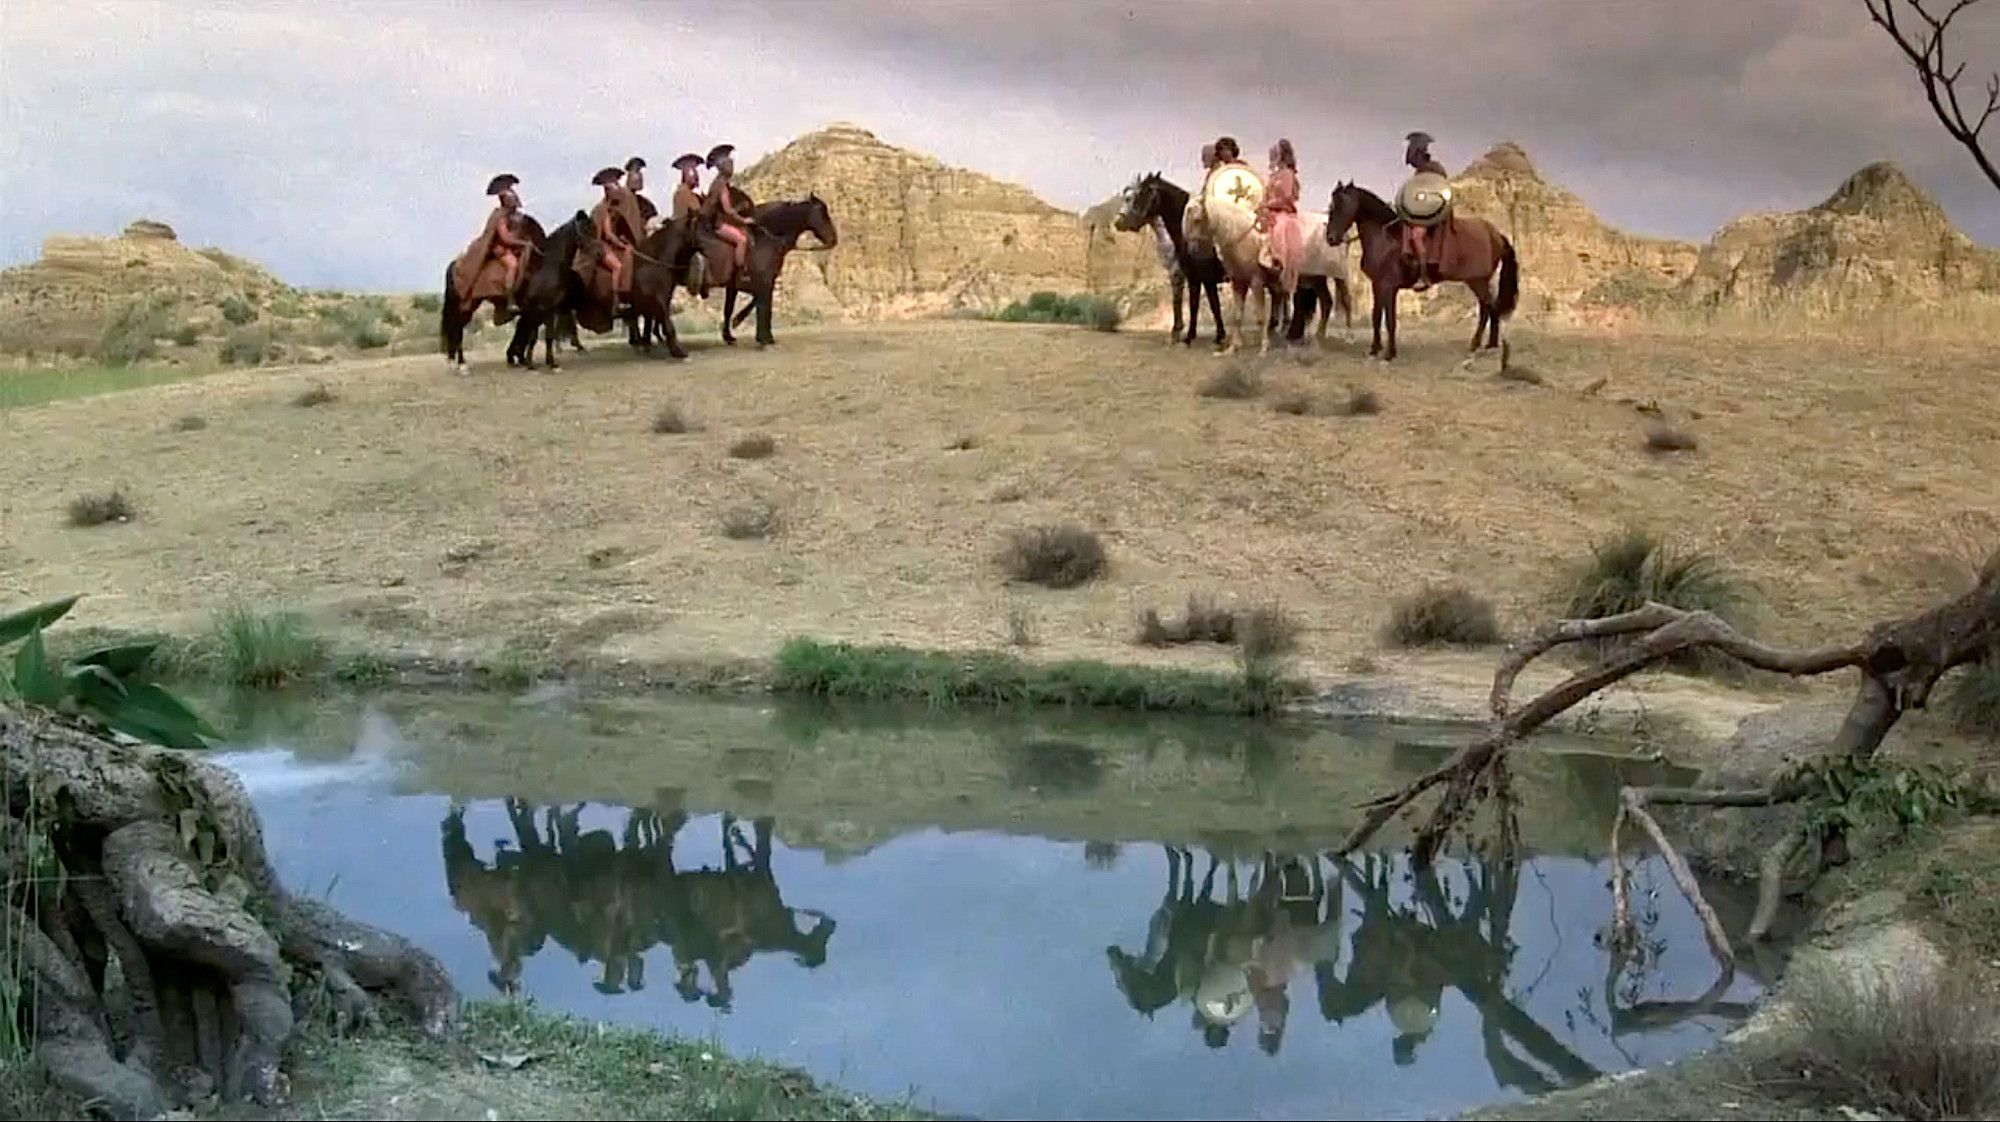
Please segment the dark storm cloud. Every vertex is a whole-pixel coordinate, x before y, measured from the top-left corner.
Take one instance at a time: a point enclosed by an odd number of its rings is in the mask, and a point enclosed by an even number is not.
[[[676,152],[729,140],[748,159],[837,118],[860,122],[889,141],[1022,183],[1073,209],[1105,199],[1140,169],[1191,179],[1199,143],[1227,131],[1256,159],[1279,134],[1296,141],[1311,197],[1348,176],[1388,189],[1397,181],[1402,133],[1427,128],[1447,164],[1460,167],[1502,137],[1522,141],[1546,173],[1621,226],[1698,238],[1744,210],[1810,205],[1866,161],[1894,158],[1932,190],[1975,237],[2000,242],[2000,199],[1932,119],[1909,70],[1855,0],[1359,0],[1153,0],[1146,2],[847,3],[836,0],[713,3],[367,2],[297,5],[9,0],[0,29],[0,263],[30,258],[51,231],[110,232],[141,213],[172,222],[188,240],[237,248],[299,283],[427,288],[479,225],[488,202],[477,192],[496,170],[522,175],[527,204],[545,219],[591,203],[588,172],[637,152],[661,166]],[[2000,66],[2000,0],[1984,0],[1958,46],[1975,71]]]

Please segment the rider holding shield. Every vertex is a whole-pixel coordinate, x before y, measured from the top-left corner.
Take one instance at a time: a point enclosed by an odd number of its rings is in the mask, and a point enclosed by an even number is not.
[[[1420,130],[1407,134],[1405,162],[1415,173],[1397,194],[1397,208],[1403,218],[1403,248],[1405,259],[1414,267],[1416,274],[1415,291],[1423,291],[1430,287],[1430,270],[1438,264],[1426,237],[1431,227],[1442,227],[1450,218],[1451,191],[1448,171],[1428,151],[1433,138]],[[1411,206],[1413,199],[1422,209]]]

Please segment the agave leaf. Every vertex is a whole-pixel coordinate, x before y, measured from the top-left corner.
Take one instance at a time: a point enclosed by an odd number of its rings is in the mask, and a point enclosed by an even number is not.
[[[17,651],[14,664],[13,683],[16,692],[25,703],[52,708],[68,694],[63,682],[50,665],[39,629],[30,632],[27,642]]]
[[[17,641],[45,627],[66,615],[80,599],[80,594],[38,605],[0,617],[0,647]]]
[[[76,665],[102,666],[120,678],[129,678],[140,674],[159,645],[156,640],[132,643],[107,645],[87,652],[73,660]]]

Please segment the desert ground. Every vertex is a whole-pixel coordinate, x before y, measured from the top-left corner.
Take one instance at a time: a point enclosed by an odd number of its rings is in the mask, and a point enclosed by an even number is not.
[[[1716,555],[1755,584],[1761,635],[1779,642],[1833,641],[1938,596],[1956,558],[2000,522],[2000,416],[1972,406],[1991,392],[1990,354],[1971,339],[1858,346],[1853,339],[1514,329],[1508,374],[1491,351],[1468,366],[1457,327],[1405,328],[1403,357],[1390,366],[1366,359],[1365,316],[1351,338],[1259,360],[1168,346],[1164,332],[950,321],[785,328],[776,349],[725,348],[704,330],[688,363],[642,359],[608,335],[556,372],[507,369],[490,331],[468,377],[451,375],[435,355],[244,371],[2,412],[0,590],[11,600],[84,592],[77,624],[186,630],[227,602],[305,610],[329,633],[378,648],[469,658],[509,649],[614,661],[760,659],[793,635],[950,649],[1005,646],[1024,626],[1031,656],[1223,665],[1227,649],[1143,649],[1132,639],[1139,610],[1177,610],[1191,594],[1280,604],[1304,622],[1299,669],[1323,677],[1363,664],[1490,671],[1491,654],[1402,658],[1377,638],[1391,601],[1432,580],[1455,580],[1494,600],[1510,633],[1547,619],[1563,574],[1606,535],[1636,525]],[[1008,529],[1062,521],[1101,533],[1110,561],[1104,577],[1072,590],[1010,584],[992,557]],[[136,507],[131,521],[75,528],[64,515],[74,496],[116,488]],[[1231,400],[1197,392],[1207,378],[1235,365],[1256,376],[1258,396]],[[732,512],[759,507],[776,518],[768,537],[733,538],[723,528]],[[1645,428],[1661,420],[1696,437],[1695,449],[1651,451]],[[774,441],[768,457],[738,459],[731,446],[758,433]],[[1354,387],[1376,392],[1379,414],[1343,413]],[[654,432],[656,416],[671,407],[690,431]],[[1273,407],[1302,393],[1315,399],[1306,416]],[[319,386],[332,400],[296,403]]]

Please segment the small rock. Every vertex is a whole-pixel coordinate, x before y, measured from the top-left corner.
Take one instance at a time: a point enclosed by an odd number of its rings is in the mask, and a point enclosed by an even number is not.
[[[402,587],[406,582],[406,578],[400,575],[394,575],[381,578],[380,583],[381,587],[389,588]]]
[[[445,562],[462,564],[469,562],[481,556],[487,546],[484,542],[460,542],[447,549],[444,555]]]

